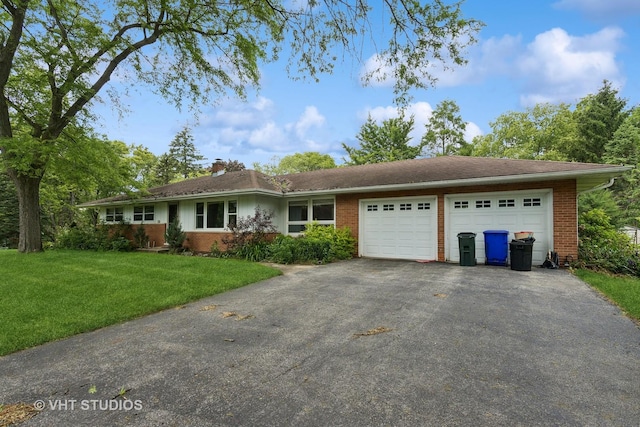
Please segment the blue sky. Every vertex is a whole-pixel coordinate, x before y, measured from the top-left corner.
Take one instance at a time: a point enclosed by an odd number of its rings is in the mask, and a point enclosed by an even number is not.
[[[438,72],[439,81],[436,87],[415,92],[409,110],[415,117],[415,137],[420,138],[433,109],[441,100],[452,99],[459,105],[462,118],[467,122],[468,139],[490,131],[489,123],[503,113],[523,110],[540,102],[565,102],[574,104],[585,95],[597,92],[607,78],[631,106],[640,105],[640,0],[568,0],[502,1],[467,0],[463,5],[464,15],[483,21],[486,25],[479,34],[478,43],[467,50],[468,65],[453,71]],[[170,141],[186,125],[191,126],[196,146],[209,161],[219,158],[242,161],[249,169],[256,162],[263,163],[297,152],[314,151],[329,154],[340,164],[344,155],[341,144],[358,145],[355,137],[369,114],[378,121],[397,116],[391,87],[383,85],[362,87],[359,82],[360,65],[350,60],[336,66],[335,74],[322,76],[319,83],[287,79],[284,64],[276,63],[263,66],[260,93],[251,92],[247,100],[226,99],[213,106],[203,106],[197,120],[187,111],[179,112],[165,100],[141,89],[122,100],[131,110],[121,118],[105,105],[94,110],[101,118],[97,129],[110,139],[144,145],[157,155],[167,151]]]

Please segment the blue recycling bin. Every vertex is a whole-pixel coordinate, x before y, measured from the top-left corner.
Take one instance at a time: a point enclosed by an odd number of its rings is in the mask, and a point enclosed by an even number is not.
[[[486,264],[490,265],[507,266],[508,254],[508,248],[509,250],[508,241],[509,231],[505,230],[487,230],[483,232],[484,236],[484,240]]]

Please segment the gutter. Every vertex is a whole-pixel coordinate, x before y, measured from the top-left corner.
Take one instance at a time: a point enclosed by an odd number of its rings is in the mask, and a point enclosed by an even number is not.
[[[245,195],[249,194],[278,196],[282,196],[281,192],[269,190],[247,189],[242,190],[228,190],[219,192],[197,193],[193,193],[175,196],[164,196],[152,197],[154,196],[114,201],[108,201],[97,203],[88,202],[77,205],[81,208],[120,205],[130,205],[154,202],[171,201],[190,200],[233,195]]]
[[[316,190],[293,191],[284,194],[284,197],[294,197],[318,194],[339,194],[369,192],[373,191],[377,192],[420,189],[429,189],[446,187],[514,183],[525,182],[546,181],[562,179],[577,179],[584,176],[588,177],[590,176],[618,174],[625,172],[633,168],[629,166],[619,166],[606,169],[599,173],[593,170],[552,172],[516,175],[499,176],[439,181],[398,184],[386,184],[382,185]],[[610,186],[611,182],[605,185]],[[609,178],[612,180],[616,178]]]
[[[615,178],[611,178],[609,182],[600,185],[595,187],[578,193],[578,196],[592,192],[604,189],[611,187],[614,183],[615,182]]]

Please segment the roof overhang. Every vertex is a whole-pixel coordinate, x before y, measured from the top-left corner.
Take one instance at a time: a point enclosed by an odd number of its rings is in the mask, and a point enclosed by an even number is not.
[[[557,180],[576,180],[578,194],[600,188],[605,188],[611,185],[613,179],[632,169],[632,166],[612,166],[602,169],[574,170],[551,172],[482,177],[475,178],[378,185],[355,187],[304,190],[283,193],[275,190],[258,189],[228,190],[169,196],[152,196],[114,201],[97,201],[80,204],[79,207],[97,207],[129,205],[159,202],[166,202],[186,200],[194,200],[247,195],[262,195],[281,198],[292,198],[304,196],[319,195],[393,191],[453,187],[459,187],[479,185],[489,185],[552,181]]]
[[[582,193],[590,190],[608,186],[611,180],[632,169],[632,166],[615,166],[602,171],[594,170],[567,171],[512,175],[508,176],[496,176],[466,179],[446,180],[439,181],[381,185],[357,187],[299,191],[290,192],[283,195],[288,198],[318,194],[338,194],[393,191],[436,188],[504,184],[530,182],[538,182],[575,179],[577,184],[577,192]]]
[[[282,197],[282,192],[260,189],[246,189],[242,190],[228,190],[216,192],[210,192],[169,196],[151,196],[114,201],[101,201],[89,202],[78,205],[78,207],[100,207],[111,206],[134,205],[159,202],[166,202],[186,200],[190,200],[207,199],[221,197],[228,197],[246,195],[264,195]]]

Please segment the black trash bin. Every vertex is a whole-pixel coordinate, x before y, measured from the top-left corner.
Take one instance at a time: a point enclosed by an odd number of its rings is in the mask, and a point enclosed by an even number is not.
[[[462,232],[457,235],[459,242],[460,261],[459,262],[461,266],[476,266],[475,249],[475,240],[476,234],[471,232]]]
[[[532,263],[532,250],[535,239],[533,238],[527,238],[529,239],[513,240],[510,243],[511,270],[520,271],[531,271]]]

